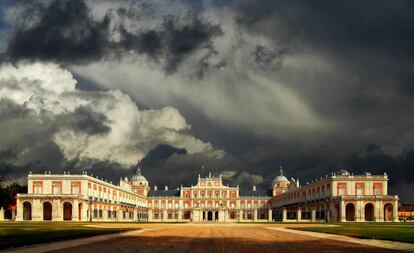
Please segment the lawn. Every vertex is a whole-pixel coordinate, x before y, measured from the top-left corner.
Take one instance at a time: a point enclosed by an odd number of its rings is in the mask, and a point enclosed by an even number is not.
[[[104,234],[117,233],[130,230],[132,228],[109,228],[89,227],[90,224],[86,223],[54,223],[16,222],[0,222],[0,250],[15,247],[27,246],[31,244],[44,243],[55,241],[66,240],[87,237]]]
[[[359,223],[352,223],[350,224],[339,224],[335,226],[307,227],[291,228],[292,229],[307,231],[319,232],[352,236],[360,238],[377,239],[397,241],[404,242],[414,243],[414,223],[398,223],[400,224],[392,223],[384,223],[380,224],[366,223],[363,224]]]

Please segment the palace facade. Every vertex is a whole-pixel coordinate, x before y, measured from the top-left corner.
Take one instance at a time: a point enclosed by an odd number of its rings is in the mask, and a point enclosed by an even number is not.
[[[140,221],[169,222],[200,222],[207,221],[230,222],[271,222],[275,221],[288,222],[331,222],[366,222],[398,221],[398,196],[388,195],[388,174],[374,175],[367,172],[361,175],[353,175],[343,169],[302,186],[296,179],[287,180],[281,169],[279,175],[274,178],[269,189],[261,190],[254,186],[250,190],[224,185],[221,176],[215,177],[210,174],[206,177],[199,177],[195,185],[173,189],[160,189],[156,186],[151,187],[139,168],[131,179],[121,179],[118,185],[85,173],[75,175],[68,172],[63,174],[28,174],[28,194],[17,194],[17,211],[16,220],[49,221],[121,221],[136,222]]]

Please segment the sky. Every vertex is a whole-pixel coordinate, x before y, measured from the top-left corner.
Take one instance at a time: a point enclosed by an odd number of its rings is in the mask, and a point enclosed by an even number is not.
[[[355,174],[366,172],[389,175],[389,194],[400,196],[402,203],[414,203],[414,83],[414,3],[408,0],[362,1],[295,0],[291,1],[266,0],[260,1],[234,0],[221,1],[159,0],[149,1],[75,0],[0,1],[0,171],[5,183],[14,182],[24,183],[29,171],[41,173],[51,171],[55,173],[84,171],[115,182],[121,177],[132,175],[138,162],[151,185],[168,185],[173,188],[194,183],[203,166],[214,174],[222,173],[225,183],[250,188],[253,184],[266,190],[282,166],[288,178],[299,178],[302,185],[343,168]]]

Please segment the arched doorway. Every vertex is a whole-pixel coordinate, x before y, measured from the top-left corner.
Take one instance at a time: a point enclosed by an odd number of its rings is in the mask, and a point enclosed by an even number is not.
[[[212,221],[213,220],[213,216],[212,211],[208,211],[207,218],[208,221]]]
[[[31,220],[32,218],[31,211],[32,207],[31,209],[31,203],[29,202],[24,202],[23,205],[23,220]]]
[[[374,205],[371,203],[367,203],[365,206],[365,221],[374,221]]]
[[[43,220],[52,220],[52,204],[49,202],[44,202],[43,205]]]
[[[63,207],[63,219],[66,220],[72,220],[72,204],[69,202],[64,202]]]
[[[346,221],[355,221],[355,208],[354,204],[350,203],[349,202],[346,206]]]
[[[79,220],[82,220],[82,203],[79,203],[78,206],[78,214]]]
[[[388,203],[384,205],[384,221],[392,221],[393,219],[393,205],[390,203]]]
[[[215,211],[215,221],[218,221],[219,217],[219,212],[217,211]]]

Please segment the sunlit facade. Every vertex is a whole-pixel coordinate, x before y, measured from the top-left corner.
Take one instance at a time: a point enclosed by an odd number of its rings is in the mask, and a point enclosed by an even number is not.
[[[136,222],[140,221],[167,222],[181,221],[204,222],[271,222],[275,221],[286,222],[320,222],[324,221],[349,222],[371,222],[398,221],[398,196],[388,195],[388,177],[385,173],[381,175],[373,175],[367,172],[361,175],[353,175],[343,169],[302,186],[297,179],[288,180],[281,170],[279,175],[274,178],[269,188],[264,190],[257,189],[254,185],[250,190],[224,185],[221,176],[215,177],[210,174],[204,178],[199,176],[195,185],[171,189],[167,187],[160,189],[156,186],[151,187],[139,168],[131,179],[121,179],[118,185],[86,174],[76,175],[66,174],[28,174],[28,193],[17,195],[17,221],[29,220],[38,221],[48,220],[55,221],[115,221]]]

